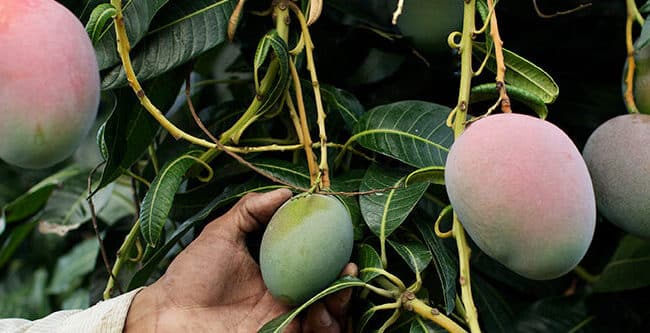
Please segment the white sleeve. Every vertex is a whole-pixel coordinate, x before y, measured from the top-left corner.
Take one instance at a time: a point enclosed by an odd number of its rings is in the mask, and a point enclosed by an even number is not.
[[[0,319],[0,332],[7,333],[75,333],[79,332],[96,333],[122,333],[124,326],[126,317],[131,303],[135,296],[142,288],[140,288],[106,301],[102,301],[91,307],[85,310],[68,310],[55,312],[41,319],[31,321],[23,319]]]

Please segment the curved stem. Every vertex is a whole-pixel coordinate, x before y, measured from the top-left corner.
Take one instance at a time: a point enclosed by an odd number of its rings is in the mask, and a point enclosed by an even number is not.
[[[310,177],[311,186],[315,185],[316,180],[319,176],[319,171],[315,161],[315,159],[312,148],[312,141],[310,136],[306,113],[300,80],[294,63],[290,60],[289,65],[293,82],[294,89],[296,96],[301,128],[304,148],[307,160]]]
[[[214,144],[191,135],[183,131],[170,122],[154,104],[150,101],[138,80],[135,74],[130,57],[130,46],[126,31],[122,9],[122,5],[121,0],[111,0],[111,4],[116,8],[116,13],[113,19],[116,34],[117,50],[121,60],[128,82],[141,104],[154,118],[159,124],[169,132],[172,136],[178,140],[183,139],[200,146],[207,148],[215,148]]]
[[[137,220],[125,238],[123,243],[120,247],[117,253],[117,257],[112,269],[111,274],[108,281],[102,296],[106,300],[110,298],[118,276],[120,271],[123,264],[131,258],[129,254],[135,243],[138,237],[139,232],[140,228],[140,224],[139,220]]]

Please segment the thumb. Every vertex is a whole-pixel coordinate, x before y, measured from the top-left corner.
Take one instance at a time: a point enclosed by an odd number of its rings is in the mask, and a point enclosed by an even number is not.
[[[287,200],[292,196],[292,192],[285,188],[265,193],[250,193],[241,198],[229,211],[206,226],[205,231],[212,232],[218,232],[220,237],[233,241],[241,241],[245,238],[245,234],[257,230],[262,224],[266,224],[278,208]]]

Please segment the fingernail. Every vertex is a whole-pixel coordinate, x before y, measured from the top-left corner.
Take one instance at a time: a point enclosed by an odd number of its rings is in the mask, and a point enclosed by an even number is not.
[[[322,311],[319,319],[319,325],[322,327],[329,327],[332,323],[332,318],[328,311],[327,310],[323,310],[325,311]]]

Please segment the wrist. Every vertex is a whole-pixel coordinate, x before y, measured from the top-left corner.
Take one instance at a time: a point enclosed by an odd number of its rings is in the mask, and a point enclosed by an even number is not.
[[[125,322],[123,331],[124,333],[141,332],[155,332],[158,320],[158,315],[160,307],[160,303],[156,293],[154,292],[152,287],[147,287],[138,292],[134,298],[129,308]]]

